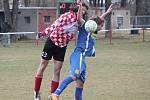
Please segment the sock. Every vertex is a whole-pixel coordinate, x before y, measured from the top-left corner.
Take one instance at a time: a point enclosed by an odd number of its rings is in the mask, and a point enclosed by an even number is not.
[[[42,79],[42,77],[36,76],[35,79],[35,86],[34,84],[35,87],[34,88],[35,92],[39,92],[40,90]]]
[[[71,76],[67,76],[69,77],[66,77],[57,89],[56,88],[55,94],[59,96],[68,85],[69,84],[74,81]]]
[[[75,96],[75,100],[82,100],[82,94],[83,88],[76,87]]]
[[[53,81],[52,79],[51,84],[51,91],[49,92],[54,93],[57,88],[58,88],[59,82]]]

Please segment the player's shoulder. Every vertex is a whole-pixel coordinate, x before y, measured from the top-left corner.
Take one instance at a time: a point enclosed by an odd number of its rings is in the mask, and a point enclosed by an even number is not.
[[[61,15],[60,18],[66,18],[64,17],[69,18],[75,18],[74,13],[73,13],[69,11],[70,12],[67,12]]]
[[[73,12],[69,11],[63,14],[64,15],[73,15]]]

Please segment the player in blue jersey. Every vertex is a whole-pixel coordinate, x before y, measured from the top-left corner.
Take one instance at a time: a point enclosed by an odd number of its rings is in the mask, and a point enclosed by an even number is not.
[[[63,91],[71,82],[76,81],[76,87],[75,96],[75,100],[82,100],[82,95],[83,87],[85,82],[86,74],[86,66],[85,57],[90,57],[95,56],[95,49],[94,47],[96,39],[96,35],[101,28],[102,28],[104,21],[104,17],[109,13],[112,11],[112,5],[111,5],[106,12],[101,15],[90,19],[93,20],[97,23],[98,26],[96,32],[87,32],[85,29],[85,22],[82,18],[78,18],[81,20],[79,22],[81,26],[80,25],[79,32],[77,41],[77,45],[70,57],[70,75],[65,78],[56,90],[51,96],[51,99],[54,100],[59,100],[59,97],[60,95]],[[81,9],[81,3],[79,9],[79,10],[83,10]],[[83,15],[79,14],[79,17]]]

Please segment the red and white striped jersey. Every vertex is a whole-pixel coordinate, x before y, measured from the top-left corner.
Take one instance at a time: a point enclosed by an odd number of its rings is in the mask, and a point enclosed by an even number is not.
[[[78,24],[77,20],[76,13],[75,13],[71,11],[63,14],[54,22],[42,32],[42,34],[43,36],[47,34],[50,34],[50,37],[53,42],[56,46],[62,47],[67,46],[67,45],[72,38],[73,38],[73,34],[77,33],[78,29]]]

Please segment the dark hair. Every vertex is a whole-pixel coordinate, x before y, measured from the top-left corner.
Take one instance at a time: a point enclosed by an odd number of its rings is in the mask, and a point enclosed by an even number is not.
[[[90,20],[93,20],[99,25],[105,22],[104,21],[103,19],[102,19],[98,16],[90,18]]]
[[[72,8],[71,6],[70,10],[76,13],[77,11],[78,13],[79,5],[78,3],[72,3]],[[90,8],[84,3],[81,4],[83,5],[81,6],[86,7],[87,10]]]
[[[69,9],[72,11],[76,13],[77,13],[79,8],[79,4],[77,3],[72,3],[72,7]]]
[[[88,15],[87,10],[83,15],[83,18],[86,22],[88,19]],[[82,7],[84,7],[88,10],[89,9],[88,5],[87,5],[84,3],[82,3]]]
[[[90,18],[90,20],[93,20],[99,25],[105,22],[104,21],[103,19],[102,19],[98,16]],[[98,34],[98,30],[97,30],[93,33]]]
[[[83,5],[81,6],[86,7],[87,11],[89,9],[88,5],[84,3],[81,4]]]

